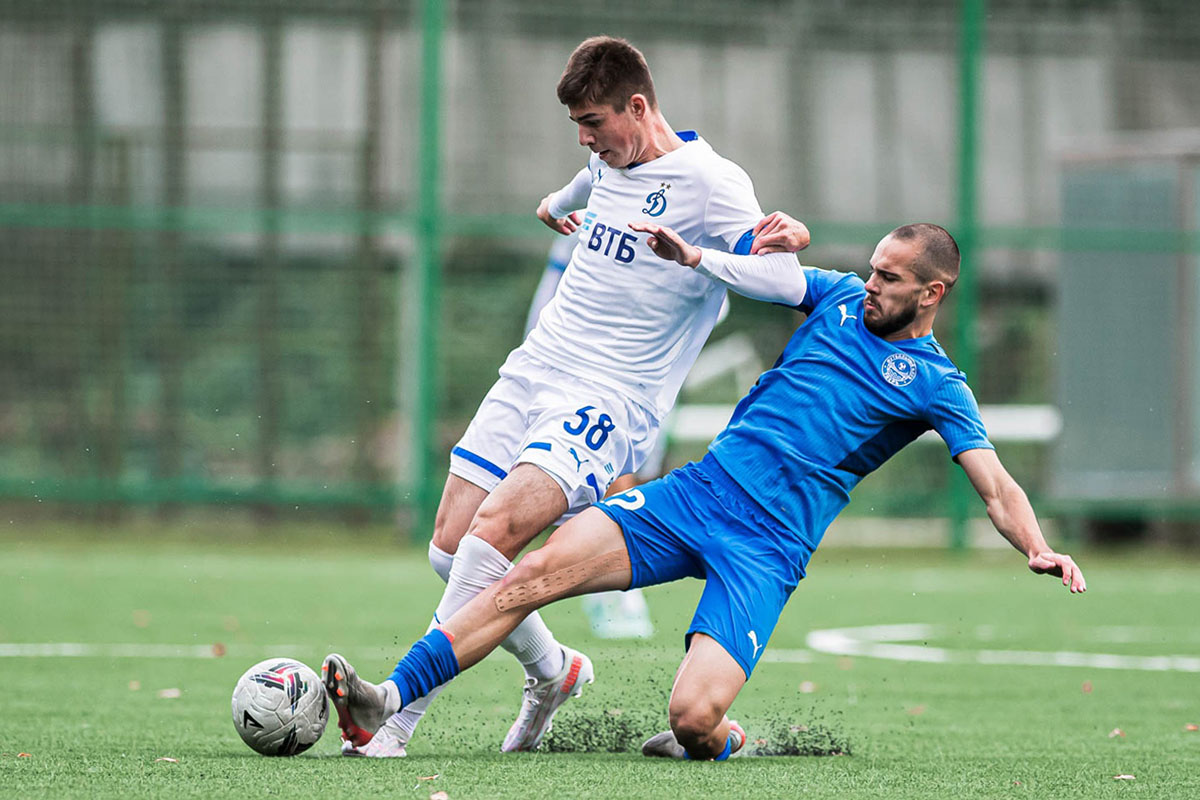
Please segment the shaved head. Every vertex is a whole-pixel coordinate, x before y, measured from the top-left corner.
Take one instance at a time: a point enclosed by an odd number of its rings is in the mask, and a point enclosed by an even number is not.
[[[940,226],[930,223],[916,223],[898,227],[888,235],[897,240],[914,243],[918,249],[918,255],[911,266],[918,280],[926,284],[936,281],[944,282],[947,294],[958,279],[960,267],[960,253],[956,242],[949,232]]]

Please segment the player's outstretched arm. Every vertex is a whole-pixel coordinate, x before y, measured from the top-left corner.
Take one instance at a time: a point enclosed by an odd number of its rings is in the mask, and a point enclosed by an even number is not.
[[[562,235],[569,235],[576,231],[580,222],[578,212],[572,212],[561,218],[556,218],[551,215],[550,210],[551,199],[555,196],[553,192],[543,198],[540,202],[536,212],[537,218],[553,230]]]
[[[794,253],[804,249],[811,243],[811,236],[809,230],[803,223],[780,211],[775,211],[760,220],[753,229],[754,238],[750,252],[753,255],[784,252]]]
[[[803,300],[807,287],[803,270],[793,253],[762,253],[758,255],[741,255],[697,247],[686,242],[670,227],[652,223],[632,222],[628,224],[631,230],[650,234],[646,241],[654,253],[661,258],[691,268],[742,295],[753,299],[795,306]]]
[[[1027,555],[1030,571],[1060,577],[1073,594],[1086,591],[1086,582],[1082,572],[1070,556],[1053,551],[1043,537],[1034,512],[1025,493],[1005,469],[994,451],[986,448],[976,448],[959,453],[958,460],[974,487],[986,504],[988,515],[996,529],[1018,550]]]

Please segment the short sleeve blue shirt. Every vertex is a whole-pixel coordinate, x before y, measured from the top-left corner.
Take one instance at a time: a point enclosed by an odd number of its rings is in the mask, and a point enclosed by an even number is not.
[[[865,283],[855,274],[806,268],[807,292],[799,308],[810,315],[791,338],[774,367],[763,374],[748,395],[738,404],[726,429],[709,446],[720,466],[769,512],[814,549],[825,530],[848,501],[849,491],[864,477],[928,429],[935,429],[947,443],[952,457],[972,448],[991,448],[972,391],[933,335],[891,343],[870,332],[862,323]]]

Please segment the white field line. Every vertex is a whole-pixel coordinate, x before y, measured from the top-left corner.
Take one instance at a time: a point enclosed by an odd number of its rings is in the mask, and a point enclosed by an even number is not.
[[[124,658],[211,659],[220,658],[212,645],[65,643],[0,643],[0,657],[77,657]],[[293,645],[254,647],[255,652],[259,651],[280,653],[305,651],[312,648]],[[242,648],[235,645],[228,648],[241,655]]]
[[[811,663],[814,659],[814,655],[812,651],[804,649],[777,649],[773,650],[769,648],[764,651],[760,660],[762,662],[785,663]]]
[[[927,624],[907,624],[819,630],[810,632],[806,640],[809,649],[767,649],[760,660],[771,663],[810,663],[816,652],[834,655],[857,656],[912,662],[997,665],[1079,667],[1151,671],[1175,671],[1200,673],[1200,657],[1180,655],[1138,656],[1067,651],[983,650],[956,650],[902,642],[932,638],[937,628]],[[179,659],[219,659],[212,645],[65,643],[0,643],[0,658],[11,657],[38,658],[53,657]],[[306,653],[312,646],[292,645],[266,645],[247,648],[234,644],[225,655],[245,657],[248,650],[268,657],[272,654]]]
[[[1200,657],[1180,655],[1140,656],[1064,651],[984,650],[956,650],[917,644],[899,644],[895,643],[932,638],[937,631],[934,625],[918,624],[871,626],[811,631],[806,638],[806,645],[813,651],[835,655],[858,656],[900,661],[917,661],[929,663],[1078,667],[1130,670],[1200,672]]]

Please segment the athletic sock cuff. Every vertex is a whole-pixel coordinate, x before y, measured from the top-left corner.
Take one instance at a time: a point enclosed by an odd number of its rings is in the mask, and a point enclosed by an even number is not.
[[[732,731],[727,738],[725,746],[721,753],[712,760],[716,761],[722,761],[726,760],[730,757],[732,750],[733,736]]]
[[[714,761],[723,761],[728,760],[732,752],[733,738],[732,731],[727,738],[725,746],[721,753],[712,759]],[[692,760],[690,755],[685,750],[683,757],[684,760]]]
[[[405,657],[399,661],[392,675],[388,677],[398,688],[403,706],[427,694],[434,688],[454,678],[461,671],[447,634],[435,628],[415,643]]]
[[[438,548],[431,540],[428,550],[428,558],[431,566],[435,572],[444,582],[448,582],[455,556]]]

